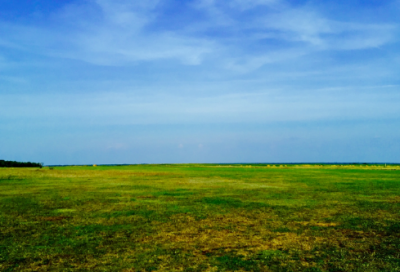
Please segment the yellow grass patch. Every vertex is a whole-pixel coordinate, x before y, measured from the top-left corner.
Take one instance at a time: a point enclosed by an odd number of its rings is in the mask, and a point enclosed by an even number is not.
[[[250,218],[240,213],[213,217],[197,221],[192,217],[184,215],[176,215],[171,218],[171,222],[165,223],[155,223],[159,232],[155,235],[146,237],[142,242],[152,244],[156,243],[172,249],[193,250],[195,255],[204,255],[222,251],[225,252],[235,252],[235,254],[246,256],[265,250],[292,249],[296,248],[300,250],[311,250],[316,242],[323,240],[324,238],[303,236],[290,232],[281,233],[272,231],[273,227],[278,227],[280,223],[272,221],[267,229],[265,225],[265,220],[270,220],[275,217],[267,214],[258,213],[258,218]]]

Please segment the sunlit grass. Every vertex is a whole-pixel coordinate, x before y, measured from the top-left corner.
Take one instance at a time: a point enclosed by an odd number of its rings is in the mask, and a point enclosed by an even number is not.
[[[395,165],[266,165],[149,165],[108,167],[104,166],[46,167],[42,169],[0,168],[0,271],[95,270],[136,271],[400,271],[400,167]]]

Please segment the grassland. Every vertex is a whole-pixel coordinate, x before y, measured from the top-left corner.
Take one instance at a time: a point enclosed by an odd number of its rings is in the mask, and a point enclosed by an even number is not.
[[[303,165],[142,165],[138,166],[99,167],[85,166],[30,169],[0,168],[0,271],[310,271],[400,271],[400,166],[358,165],[337,166]]]

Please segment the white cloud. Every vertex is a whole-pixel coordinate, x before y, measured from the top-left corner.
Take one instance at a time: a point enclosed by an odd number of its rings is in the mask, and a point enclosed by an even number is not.
[[[145,30],[146,26],[154,21],[153,11],[159,1],[132,2],[128,1],[94,0],[84,4],[66,6],[61,12],[52,15],[52,19],[58,27],[44,27],[9,24],[0,21],[0,29],[4,29],[4,35],[0,39],[0,46],[22,50],[56,57],[77,59],[95,64],[106,65],[124,65],[131,62],[173,59],[189,65],[197,65],[201,63],[205,55],[212,51],[215,44],[209,40],[188,36],[183,36],[178,33],[165,31],[153,33]]]
[[[167,59],[177,59],[186,64],[195,65],[201,63],[204,55],[211,51],[213,44],[209,42],[198,39],[183,38],[172,33],[163,33],[155,35],[149,34],[126,33],[123,31],[106,27],[89,34],[80,34],[72,44],[79,49],[73,52],[68,51],[64,52],[59,52],[55,51],[54,54],[83,60],[91,63],[105,65],[123,65],[131,62],[142,61],[149,61]]]
[[[389,43],[395,41],[396,35],[397,27],[393,25],[385,24],[378,25],[374,24],[341,23],[336,22],[332,24],[336,27],[336,28],[340,34],[336,37],[328,37],[326,48],[331,49],[350,50],[372,48],[379,47]]]
[[[393,40],[395,36],[396,27],[392,25],[382,24],[362,24],[351,22],[343,22],[331,20],[323,17],[317,12],[313,10],[304,8],[292,9],[282,11],[262,19],[259,22],[263,27],[265,31],[273,29],[285,33],[282,37],[290,41],[299,41],[314,46],[319,47],[319,49],[339,49],[344,50],[361,49],[375,47],[383,45]]]
[[[56,57],[76,59],[99,65],[123,65],[143,61],[176,60],[186,65],[200,65],[207,57],[214,63],[214,67],[223,67],[236,72],[246,73],[259,68],[266,64],[285,61],[291,58],[295,59],[304,55],[323,50],[350,50],[379,47],[395,40],[397,27],[387,24],[362,24],[355,22],[347,22],[335,21],[324,17],[318,10],[309,6],[294,8],[280,0],[235,0],[228,2],[217,0],[197,0],[194,5],[209,15],[206,19],[200,22],[196,20],[186,22],[174,29],[166,30],[162,28],[153,29],[150,27],[158,24],[158,12],[162,12],[161,0],[139,1],[117,0],[89,0],[91,1],[66,6],[62,11],[52,15],[54,26],[28,26],[7,24],[0,21],[0,29],[4,34],[0,39],[0,46],[8,47]],[[248,48],[250,44],[267,43],[268,41],[289,43],[288,47],[276,49],[267,48],[254,51]],[[259,6],[274,7],[252,16],[239,17],[241,13],[229,14],[229,7],[241,11]],[[213,32],[222,32],[224,35],[212,35]]]
[[[135,30],[139,29],[144,26],[152,20],[152,12],[157,5],[159,0],[136,1],[118,0],[111,1],[109,0],[94,0],[92,1],[100,7],[105,18],[110,23],[125,27]]]
[[[258,55],[232,57],[225,62],[225,67],[230,70],[241,73],[248,73],[249,71],[253,71],[267,64],[277,63],[298,58],[307,54],[310,51],[305,49],[301,49],[293,48],[295,49],[278,50]]]
[[[133,3],[129,1],[120,1],[98,0],[96,2],[102,9],[105,19],[99,23],[90,22],[86,22],[87,27],[84,32],[75,37],[70,37],[75,41],[75,45],[81,50],[76,56],[90,62],[100,64],[122,64],[134,61],[149,61],[163,59],[179,59],[182,63],[193,65],[200,64],[204,56],[211,51],[214,44],[204,39],[192,37],[186,37],[173,32],[155,32],[157,33],[146,32],[143,28],[154,20],[153,10],[157,5],[158,1],[149,1],[145,3]]]
[[[199,29],[201,30],[205,30],[205,29],[209,27],[213,28],[218,27],[223,27],[230,26],[235,24],[235,21],[222,9],[218,6],[218,1],[216,0],[197,0],[196,2],[195,0],[193,7],[204,11],[208,14],[207,22],[200,24],[200,26],[206,28],[204,29]]]
[[[322,44],[321,34],[325,34],[332,33],[335,31],[330,23],[325,19],[320,17],[317,13],[305,10],[297,9],[291,9],[280,12],[271,15],[265,18],[261,19],[260,23],[263,28],[267,30],[276,30],[284,32],[287,32],[288,35],[285,36],[287,39],[296,40],[307,42],[316,45]]]
[[[394,41],[396,37],[397,26],[388,24],[364,24],[355,22],[337,21],[324,17],[319,10],[309,5],[295,8],[282,1],[262,0],[245,1],[241,0],[226,2],[215,0],[199,0],[197,7],[204,11],[208,14],[208,23],[198,24],[196,28],[191,29],[192,33],[200,32],[215,31],[216,27],[223,32],[227,32],[229,36],[215,37],[215,41],[223,48],[219,59],[224,67],[236,72],[244,73],[253,71],[267,64],[285,61],[289,59],[294,60],[307,54],[311,55],[316,52],[334,50],[355,50],[379,47]],[[236,13],[230,14],[226,5],[242,10],[262,5],[274,8],[245,17],[237,17]],[[264,44],[268,45],[268,41],[275,43],[285,43],[285,48],[270,48],[266,47],[264,51],[260,50],[256,51],[249,50],[248,44]]]
[[[173,32],[162,32],[155,33],[147,32],[144,28],[154,20],[154,11],[159,1],[154,0],[141,2],[100,0],[97,0],[92,2],[101,8],[101,19],[93,20],[94,16],[87,18],[81,16],[73,18],[73,10],[76,8],[64,10],[68,15],[63,14],[59,17],[80,22],[81,30],[69,33],[66,43],[70,45],[69,48],[74,48],[77,50],[69,50],[58,52],[58,50],[51,52],[56,55],[79,59],[96,64],[107,65],[119,65],[137,61],[150,61],[162,59],[176,59],[185,64],[195,65],[201,63],[204,56],[213,49],[213,43],[203,39],[189,37],[185,37]],[[91,7],[83,7],[88,9]]]

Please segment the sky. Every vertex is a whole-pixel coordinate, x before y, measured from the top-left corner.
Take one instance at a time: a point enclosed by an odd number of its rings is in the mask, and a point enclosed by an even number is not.
[[[400,0],[339,0],[313,1],[297,0],[155,0],[139,1],[117,0],[0,0],[0,159],[41,162],[47,165],[66,164],[209,163],[335,162],[400,162]]]

